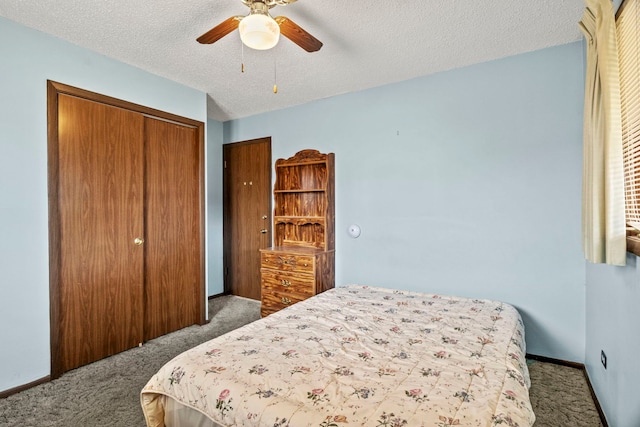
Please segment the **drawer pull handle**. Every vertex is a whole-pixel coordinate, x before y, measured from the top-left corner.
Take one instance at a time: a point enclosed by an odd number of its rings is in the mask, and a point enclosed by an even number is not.
[[[283,297],[282,296],[281,301],[283,304],[287,305],[291,304],[291,300],[289,298]]]
[[[289,287],[291,284],[291,282],[287,280],[282,279],[281,282],[282,285],[286,287]]]
[[[286,259],[280,256],[278,257],[281,264],[290,265],[295,265],[295,259],[293,258]]]

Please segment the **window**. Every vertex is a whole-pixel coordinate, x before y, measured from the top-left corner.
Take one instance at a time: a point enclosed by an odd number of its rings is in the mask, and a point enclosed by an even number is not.
[[[635,229],[631,234],[637,235],[640,230],[640,0],[625,0],[620,7],[616,17],[616,25],[620,79],[621,112],[622,124],[623,157],[625,177],[625,215],[627,224]],[[628,238],[628,250],[640,256],[640,237]]]

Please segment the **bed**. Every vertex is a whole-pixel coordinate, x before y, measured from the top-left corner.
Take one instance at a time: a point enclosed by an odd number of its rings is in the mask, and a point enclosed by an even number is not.
[[[535,420],[528,394],[530,383],[525,358],[524,330],[520,315],[512,305],[496,301],[445,296],[356,285],[351,285],[330,290],[186,351],[162,367],[141,391],[141,402],[148,427],[198,426],[341,427],[350,425],[395,427],[408,426],[532,426]]]

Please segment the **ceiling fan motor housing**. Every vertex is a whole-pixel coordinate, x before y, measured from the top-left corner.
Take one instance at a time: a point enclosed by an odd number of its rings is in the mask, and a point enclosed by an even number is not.
[[[242,0],[243,3],[248,6],[251,7],[252,4],[257,3],[262,3],[271,8],[278,5],[283,6],[296,2],[298,0]]]
[[[250,15],[255,14],[269,15],[269,8],[264,2],[260,1],[254,1],[254,2],[250,4]]]

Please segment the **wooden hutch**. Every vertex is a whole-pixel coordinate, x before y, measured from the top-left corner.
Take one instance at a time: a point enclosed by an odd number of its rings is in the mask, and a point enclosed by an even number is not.
[[[334,287],[335,261],[334,153],[323,154],[315,150],[302,150],[289,159],[278,159],[275,164],[276,179],[274,187],[274,246],[261,251],[261,313],[263,317],[307,298]]]

